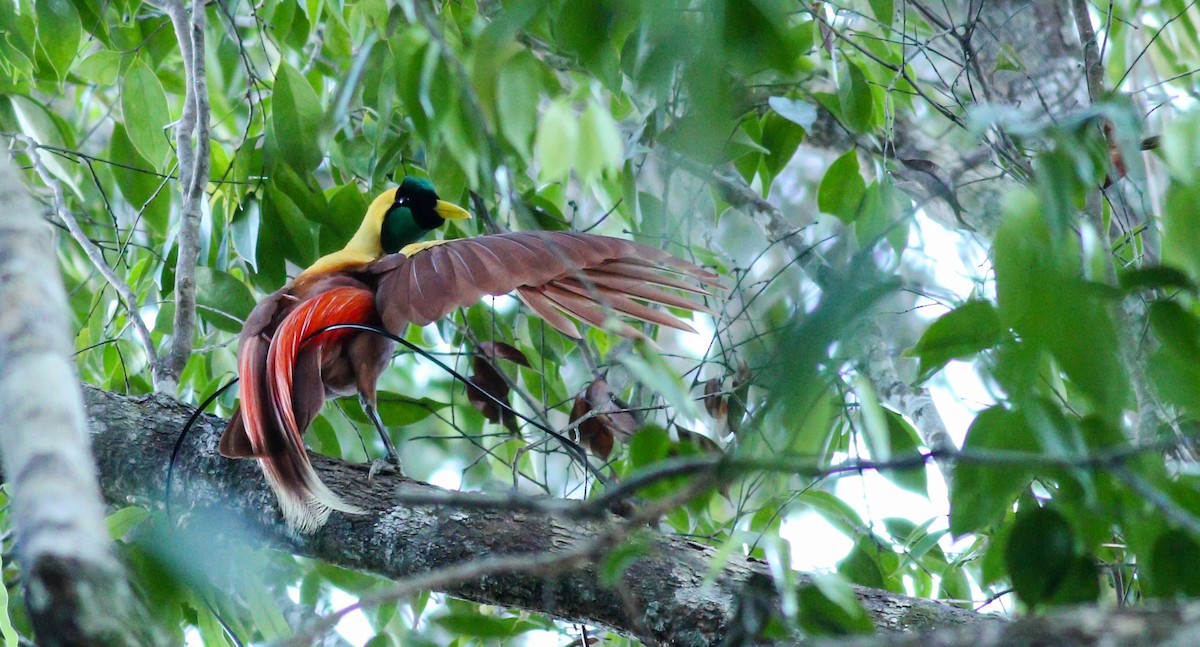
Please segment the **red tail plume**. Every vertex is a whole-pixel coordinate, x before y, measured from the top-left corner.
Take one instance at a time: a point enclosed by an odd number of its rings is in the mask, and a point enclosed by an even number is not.
[[[267,422],[274,423],[258,430],[247,427],[254,449],[268,482],[276,494],[285,517],[291,526],[303,532],[311,532],[323,525],[331,510],[360,514],[362,510],[343,501],[321,482],[309,460],[302,438],[325,398],[319,370],[320,352],[324,345],[356,333],[352,331],[332,331],[312,337],[319,330],[332,325],[348,323],[366,323],[376,318],[373,294],[366,290],[349,286],[332,289],[302,303],[286,316],[271,340],[266,359],[266,402],[249,401],[258,406],[267,405],[272,414]],[[311,370],[296,371],[299,362],[312,362]],[[276,437],[271,439],[262,432],[270,428]],[[251,406],[243,392],[243,403],[248,411]],[[297,375],[304,376],[298,383],[293,381]],[[261,391],[251,397],[261,397]]]

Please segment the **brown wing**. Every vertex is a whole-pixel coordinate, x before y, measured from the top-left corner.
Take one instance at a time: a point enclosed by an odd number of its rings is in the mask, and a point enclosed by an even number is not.
[[[571,232],[517,232],[455,240],[423,249],[409,257],[398,254],[386,256],[367,270],[380,276],[375,299],[386,328],[399,335],[407,324],[425,325],[443,317],[456,308],[473,304],[485,295],[500,295],[512,292],[552,326],[571,337],[579,337],[579,332],[567,315],[596,326],[603,326],[609,310],[636,319],[694,332],[690,326],[667,313],[649,308],[648,302],[710,313],[706,306],[684,296],[677,291],[713,296],[695,284],[720,286],[716,275],[658,249],[621,239]],[[641,337],[641,332],[621,323],[617,332],[628,337]]]

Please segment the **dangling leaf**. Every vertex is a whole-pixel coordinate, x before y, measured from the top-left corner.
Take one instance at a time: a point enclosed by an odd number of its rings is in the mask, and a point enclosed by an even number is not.
[[[492,423],[502,423],[511,433],[516,433],[516,419],[510,410],[500,405],[497,401],[507,404],[510,391],[509,384],[496,368],[493,361],[497,359],[502,359],[526,366],[531,366],[524,354],[513,346],[500,342],[484,342],[476,346],[473,361],[473,374],[468,378],[467,393],[470,403]]]
[[[167,157],[171,152],[167,125],[171,120],[166,97],[162,84],[154,73],[141,58],[136,58],[126,71],[121,88],[121,103],[125,127],[132,142],[141,155],[157,170],[163,170]]]
[[[602,379],[597,379],[590,384],[581,395],[576,398],[571,413],[571,423],[579,422],[576,434],[580,442],[586,446],[597,456],[606,460],[611,453],[614,439],[627,441],[637,429],[637,420],[628,410],[628,405],[618,398],[607,382]]]

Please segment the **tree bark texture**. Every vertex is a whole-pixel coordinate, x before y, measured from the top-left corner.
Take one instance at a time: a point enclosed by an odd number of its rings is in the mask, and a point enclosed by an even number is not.
[[[1149,606],[1118,609],[1087,606],[1061,610],[1047,616],[1027,618],[1019,622],[953,627],[928,633],[896,634],[860,638],[816,641],[811,647],[955,647],[1047,647],[1163,647],[1200,645],[1200,602],[1177,601]]]
[[[367,468],[314,455],[314,464],[321,479],[349,502],[368,510],[361,516],[335,514],[317,534],[301,537],[288,530],[254,462],[223,459],[215,449],[224,421],[214,416],[202,416],[180,451],[173,494],[173,513],[184,527],[202,528],[207,540],[236,539],[391,578],[403,578],[490,556],[565,554],[599,538],[617,518],[586,520],[528,510],[469,509],[465,506],[403,505],[394,502],[397,495],[419,496],[443,492],[433,486],[385,474],[367,479]],[[628,566],[618,590],[602,585],[596,566],[589,565],[555,573],[486,576],[447,588],[444,593],[474,601],[532,610],[565,620],[607,627],[651,644],[719,646],[730,630],[743,584],[754,573],[766,573],[765,565],[737,554],[729,558],[706,585],[716,549],[680,537],[647,533],[648,550]],[[164,396],[129,397],[90,388],[85,393],[105,496],[116,505],[163,506],[167,465],[176,438],[193,409]],[[880,629],[909,631],[995,620],[946,604],[861,588],[859,597]]]
[[[137,616],[137,603],[110,545],[94,461],[89,449],[82,396],[70,355],[73,351],[66,296],[57,267],[55,247],[49,224],[40,218],[9,160],[0,160],[0,368],[0,451],[12,499],[11,515],[29,615],[40,645],[134,645],[155,642],[146,623],[130,621]]]

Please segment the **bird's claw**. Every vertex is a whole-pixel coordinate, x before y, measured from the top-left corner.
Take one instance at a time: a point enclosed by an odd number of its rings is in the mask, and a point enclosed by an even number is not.
[[[380,458],[371,462],[368,474],[368,480],[373,480],[376,475],[381,473],[399,476],[403,476],[403,472],[400,463],[398,459],[394,460]]]

